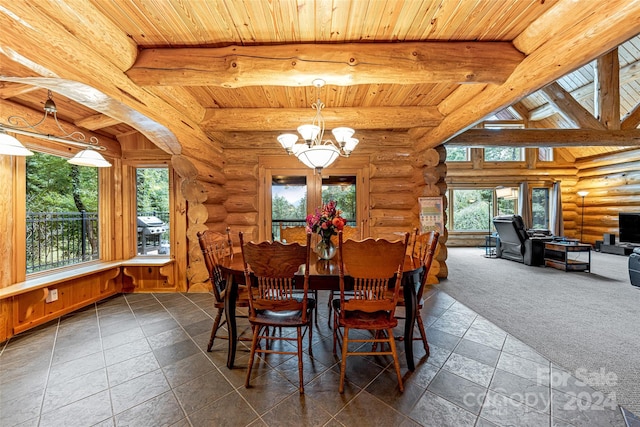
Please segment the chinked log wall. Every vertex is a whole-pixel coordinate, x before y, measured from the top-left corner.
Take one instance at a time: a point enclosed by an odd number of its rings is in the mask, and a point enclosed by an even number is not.
[[[212,165],[196,159],[188,158],[193,168],[183,166],[177,171],[183,178],[182,188],[183,194],[189,203],[188,213],[189,265],[187,274],[190,291],[205,291],[210,288],[204,263],[197,241],[197,232],[207,229],[223,232],[230,226],[233,240],[237,245],[237,232],[242,231],[254,238],[258,238],[258,200],[259,182],[258,177],[259,157],[271,155],[277,147],[276,143],[251,149],[230,147],[224,149],[224,165]],[[370,233],[371,237],[397,238],[396,231],[409,231],[419,224],[419,211],[417,198],[423,196],[444,196],[446,189],[445,178],[446,172],[444,147],[426,150],[420,153],[413,153],[411,142],[404,136],[397,136],[402,139],[395,142],[393,134],[385,134],[383,143],[377,143],[370,135],[358,147],[358,155],[368,155],[370,159],[370,186],[369,203]],[[436,277],[445,278],[448,272],[445,261],[447,256],[446,244],[447,232],[443,233],[431,273],[431,282],[437,282]],[[383,145],[392,145],[393,149],[382,150]],[[291,157],[292,162],[298,161]],[[195,208],[197,215],[192,213]]]
[[[585,190],[589,192],[584,201],[584,222],[583,241],[594,244],[596,240],[602,240],[605,233],[616,234],[619,238],[618,212],[640,212],[640,149],[628,151],[586,159],[577,162],[579,180],[576,190]],[[582,200],[577,200],[576,220],[579,228],[581,217],[580,205]],[[580,199],[574,192],[574,198]]]

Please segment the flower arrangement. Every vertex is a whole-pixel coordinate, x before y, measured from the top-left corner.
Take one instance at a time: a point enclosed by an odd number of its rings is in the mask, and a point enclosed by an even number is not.
[[[332,235],[336,235],[338,231],[343,229],[346,221],[341,215],[341,211],[336,208],[336,201],[331,200],[320,208],[317,208],[314,214],[308,215],[306,219],[307,227],[308,231],[319,234],[324,241],[328,241]]]

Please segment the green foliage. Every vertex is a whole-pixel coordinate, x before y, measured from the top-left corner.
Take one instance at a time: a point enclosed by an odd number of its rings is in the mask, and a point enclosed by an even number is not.
[[[325,204],[332,200],[335,200],[337,208],[342,211],[342,217],[349,221],[356,221],[356,189],[355,185],[323,185],[322,194],[322,198],[323,204]]]
[[[136,172],[136,180],[137,190],[136,188],[137,211],[142,213],[161,212],[169,212],[169,194],[168,187],[169,183],[168,168],[162,168],[138,168]]]
[[[75,212],[79,211],[73,197],[74,191],[78,195],[87,212],[97,212],[98,206],[98,189],[97,168],[78,166],[69,164],[66,159],[52,155],[36,152],[34,155],[26,158],[26,208],[28,212]],[[75,174],[77,179],[72,179]]]
[[[468,154],[468,147],[446,147],[446,161],[469,161]]]
[[[453,217],[453,230],[458,231],[488,231],[493,214],[492,210],[493,196],[493,191],[485,189],[478,189],[476,190],[454,190]]]
[[[523,161],[523,149],[518,147],[488,147],[484,149],[484,155],[485,161]]]
[[[276,195],[272,200],[272,217],[276,219],[281,219],[304,220],[307,214],[306,210],[306,196],[300,199],[294,204],[290,203],[284,196]]]

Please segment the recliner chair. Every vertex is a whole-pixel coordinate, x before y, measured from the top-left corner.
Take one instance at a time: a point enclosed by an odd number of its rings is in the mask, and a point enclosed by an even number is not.
[[[502,215],[494,217],[493,223],[498,233],[499,241],[496,248],[496,254],[498,258],[504,258],[523,263],[527,265],[537,266],[544,265],[544,242],[552,240],[552,237],[536,238],[531,238],[527,232],[521,215]]]

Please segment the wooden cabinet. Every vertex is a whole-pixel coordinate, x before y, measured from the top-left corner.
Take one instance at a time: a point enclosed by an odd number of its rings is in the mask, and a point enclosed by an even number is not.
[[[549,242],[545,244],[544,252],[545,266],[551,267],[565,271],[590,271],[591,252],[591,245],[577,243]]]

